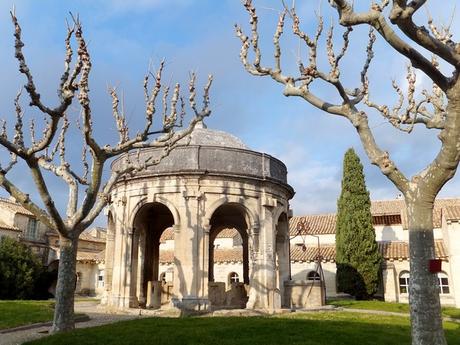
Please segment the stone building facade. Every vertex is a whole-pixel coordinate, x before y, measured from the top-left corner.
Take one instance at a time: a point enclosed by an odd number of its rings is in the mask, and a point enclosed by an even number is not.
[[[290,237],[290,281],[317,280],[321,269],[326,297],[330,299],[345,296],[336,290],[335,237],[336,214],[322,214],[320,215],[296,216],[289,219]],[[403,200],[372,201],[373,222],[379,249],[384,259],[380,290],[377,296],[382,298],[386,301],[408,303],[408,289],[410,264],[409,257],[408,232]],[[441,304],[460,307],[460,199],[438,199],[435,204],[434,215],[434,229],[436,248],[436,257],[442,261],[441,271],[438,275],[440,288]],[[214,273],[217,281],[225,283],[229,290],[233,281],[241,279],[243,273],[242,252],[236,229],[225,229],[215,239]],[[170,250],[174,247],[174,234],[171,228],[163,233],[160,243],[160,276],[168,282],[174,277],[168,273],[173,270],[174,261]],[[302,221],[308,225],[308,234],[298,235],[298,224]],[[312,304],[319,303],[312,295]]]
[[[31,213],[20,205],[13,199],[0,198],[0,237],[7,236],[18,240],[26,244],[31,248],[33,252],[39,256],[44,264],[46,264],[48,259],[49,251],[47,243],[47,232],[49,231],[48,227],[34,217],[32,213]]]
[[[36,219],[34,215],[17,203],[12,199],[0,198],[0,238],[4,236],[13,238],[29,246],[47,267],[49,271],[57,271],[59,260],[59,238],[58,234]],[[80,237],[77,255],[77,280],[76,293],[84,295],[101,295],[104,291],[104,285],[105,233],[105,229],[96,227],[84,232]],[[50,292],[53,292],[53,286],[50,286]]]
[[[410,276],[410,269],[407,218],[403,199],[394,199],[396,200],[372,201],[371,209],[376,237],[384,262],[380,295],[386,301],[408,303],[408,287]],[[308,251],[317,248],[317,238],[319,238],[327,297],[333,298],[341,295],[336,291],[335,242],[335,226],[336,218],[335,214],[301,216],[290,219],[291,246],[291,272],[293,279],[304,277],[317,266],[310,255],[303,255],[299,250],[303,243],[307,244]],[[458,261],[460,249],[457,245],[460,239],[460,199],[440,199],[436,200],[433,213],[434,233],[436,248],[436,258],[441,261],[441,272],[437,273],[440,290],[441,304],[460,307],[460,266]],[[302,220],[309,224],[310,234],[317,236],[296,236],[297,224]]]

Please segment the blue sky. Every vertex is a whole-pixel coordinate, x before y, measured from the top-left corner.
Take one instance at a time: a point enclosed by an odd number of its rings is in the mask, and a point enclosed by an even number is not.
[[[80,15],[93,60],[93,72],[91,82],[92,100],[96,131],[101,141],[113,140],[114,128],[106,125],[110,119],[111,101],[106,91],[108,85],[117,86],[124,96],[126,113],[133,128],[142,123],[143,109],[142,81],[150,61],[157,63],[164,56],[168,64],[164,79],[186,83],[190,70],[196,71],[202,86],[208,74],[213,74],[215,80],[211,92],[212,116],[206,121],[209,127],[230,132],[239,137],[252,149],[268,153],[284,161],[289,171],[288,180],[297,192],[291,204],[295,214],[335,212],[340,186],[342,157],[347,148],[354,147],[362,159],[372,199],[394,198],[397,192],[376,167],[370,165],[353,128],[346,120],[325,114],[300,99],[283,97],[281,86],[266,78],[256,78],[246,73],[239,61],[240,44],[234,33],[234,23],[240,23],[248,30],[246,14],[239,0],[174,0],[104,1],[100,0],[58,1],[47,0],[35,1],[14,1],[17,15],[22,25],[27,58],[44,99],[54,104],[57,85],[63,67],[65,24],[69,11]],[[420,128],[410,135],[398,132],[376,114],[371,114],[371,123],[379,144],[391,153],[393,158],[407,175],[415,174],[434,158],[439,146],[435,131],[428,131]],[[12,26],[8,14],[14,2],[0,1],[0,118],[12,119],[13,114],[12,99],[24,81],[17,71],[17,64],[13,57]],[[373,96],[378,101],[393,103],[396,99],[391,88],[391,77],[404,85],[405,60],[394,54],[381,39],[376,45],[377,56],[370,69]],[[259,9],[263,55],[267,64],[272,64],[271,39],[281,1],[254,1]],[[344,78],[353,88],[364,58],[366,30],[357,29],[353,32],[349,58],[344,69]],[[297,1],[298,12],[304,20],[304,29],[312,35],[316,21],[313,11],[318,8],[318,1]],[[283,61],[287,71],[293,71],[299,50],[296,39],[288,38],[283,43],[284,52]],[[28,175],[24,169],[17,169],[11,173],[24,189],[33,190]],[[460,179],[456,177],[441,191],[441,196],[459,196]],[[62,184],[56,182],[51,189],[59,200],[64,200],[65,192]],[[337,96],[329,89],[318,86],[317,91],[325,98],[334,100]],[[327,23],[336,16],[327,9],[327,2],[323,1],[322,10]],[[433,9],[434,18],[442,22],[448,20]],[[286,37],[290,36],[290,23],[285,28]],[[426,78],[420,77],[419,85],[426,85]],[[27,115],[34,115],[33,110],[27,110]]]

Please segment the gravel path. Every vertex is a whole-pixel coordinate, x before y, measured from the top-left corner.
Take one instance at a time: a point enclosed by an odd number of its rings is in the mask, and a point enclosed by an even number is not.
[[[109,314],[97,309],[98,302],[84,301],[86,302],[76,302],[75,307],[75,313],[83,313],[89,316],[90,320],[76,323],[76,328],[81,328],[92,327],[116,322],[118,321],[135,319],[139,318],[139,315],[125,314],[127,315],[119,314]],[[17,331],[9,333],[0,334],[0,345],[19,345],[25,342],[43,337],[48,335],[49,326],[42,326],[40,327]]]

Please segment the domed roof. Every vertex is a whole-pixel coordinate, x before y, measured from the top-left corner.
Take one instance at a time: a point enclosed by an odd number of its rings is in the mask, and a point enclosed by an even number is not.
[[[241,149],[250,150],[240,139],[233,135],[226,132],[212,129],[208,129],[206,125],[201,121],[195,125],[193,130],[188,138],[181,139],[178,144],[184,143],[188,143],[189,145],[208,146],[217,146],[231,148],[237,148]]]

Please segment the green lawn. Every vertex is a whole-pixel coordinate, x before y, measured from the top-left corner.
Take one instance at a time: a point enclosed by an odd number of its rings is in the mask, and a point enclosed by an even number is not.
[[[24,301],[0,301],[0,329],[10,328],[33,323],[48,321],[52,320],[54,303],[53,301]]]
[[[257,345],[288,345],[302,344],[317,345],[379,345],[410,344],[410,336],[409,319],[405,317],[369,315],[330,311],[332,312],[296,313],[272,317],[227,317],[151,318],[120,322],[115,324],[78,330],[68,333],[51,336],[26,344],[54,344],[79,345],[92,344],[96,345],[105,344],[121,344],[126,345],[135,344],[180,345],[205,344],[232,345],[244,344]],[[447,339],[450,345],[460,345],[460,325],[453,323],[445,323]]]
[[[361,301],[351,300],[345,299],[347,300],[334,300],[328,301],[328,304],[338,306],[345,308],[349,308],[371,310],[377,310],[393,312],[405,313],[409,313],[409,304],[387,302],[375,300],[365,301]],[[443,315],[457,319],[460,319],[460,309],[452,307],[443,307],[442,309]]]

